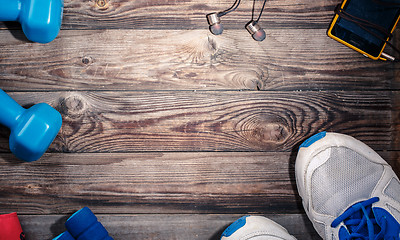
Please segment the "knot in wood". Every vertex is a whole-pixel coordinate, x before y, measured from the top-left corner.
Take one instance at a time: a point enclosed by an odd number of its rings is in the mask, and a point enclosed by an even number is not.
[[[238,86],[241,88],[255,90],[264,90],[266,87],[267,83],[266,83],[269,77],[267,68],[263,69],[257,67],[253,69],[246,69],[235,71],[230,73],[228,80],[229,80],[231,85]]]
[[[96,0],[96,6],[100,9],[107,9],[108,7],[108,1],[106,0]]]
[[[249,142],[254,145],[261,149],[266,150],[274,150],[278,147],[285,142],[289,135],[289,128],[283,119],[278,116],[271,114],[256,114],[243,120],[240,126],[243,137]]]
[[[249,89],[256,90],[263,90],[264,88],[264,83],[258,79],[249,79],[245,82],[245,86]]]
[[[85,112],[86,108],[84,101],[81,96],[77,95],[73,94],[75,95],[68,96],[64,98],[60,99],[60,105],[61,107],[60,111],[65,115],[71,117],[75,117],[80,116]]]
[[[37,194],[42,192],[42,188],[41,185],[37,184],[29,184],[25,186],[25,192],[29,194]]]
[[[85,56],[82,58],[82,63],[86,65],[87,65],[93,62],[93,59],[91,57]]]

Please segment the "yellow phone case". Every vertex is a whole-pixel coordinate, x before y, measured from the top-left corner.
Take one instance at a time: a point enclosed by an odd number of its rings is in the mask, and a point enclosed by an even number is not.
[[[386,43],[385,42],[378,56],[376,57],[375,57],[360,49],[341,39],[333,35],[332,32],[331,32],[339,17],[338,13],[337,15],[336,13],[331,23],[327,32],[327,35],[333,39],[339,42],[366,56],[374,60],[378,60],[378,59],[387,61],[387,59],[381,56],[384,49],[386,45]],[[391,32],[392,34],[395,28],[400,18],[400,15],[396,21],[396,22],[391,30]],[[342,4],[339,6],[343,9],[347,1],[348,0],[343,0]],[[390,39],[388,38],[385,40],[387,41]]]

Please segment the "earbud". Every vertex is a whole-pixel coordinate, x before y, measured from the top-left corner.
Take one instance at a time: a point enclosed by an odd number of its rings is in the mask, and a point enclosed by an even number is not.
[[[223,26],[222,26],[220,18],[219,13],[211,13],[206,16],[207,18],[208,24],[210,25],[209,28],[212,34],[213,33],[215,35],[220,35],[223,31]]]
[[[216,12],[206,15],[209,26],[210,31],[215,35],[220,35],[223,31],[223,27],[221,23],[220,17],[225,15],[231,12],[236,10],[239,5],[241,0],[235,0],[234,4],[229,8],[221,12]],[[252,36],[254,40],[259,41],[263,41],[266,37],[265,31],[258,25],[258,21],[259,21],[263,12],[266,2],[266,0],[264,0],[263,5],[259,14],[258,18],[254,21],[254,14],[255,4],[256,0],[253,0],[252,19],[251,17],[252,20],[245,25],[245,27]]]
[[[254,40],[258,41],[262,41],[264,40],[266,36],[265,31],[261,28],[257,22],[252,20],[248,23],[247,23],[245,27],[252,36]]]

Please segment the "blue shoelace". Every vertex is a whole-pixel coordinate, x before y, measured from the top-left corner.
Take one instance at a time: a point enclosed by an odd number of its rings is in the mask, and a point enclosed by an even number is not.
[[[391,232],[389,235],[390,230],[388,226],[388,221],[385,216],[377,220],[374,212],[372,208],[372,204],[379,201],[379,197],[375,197],[355,204],[349,208],[332,222],[331,227],[336,228],[342,221],[347,228],[346,230],[343,226],[341,230],[346,232],[344,233],[339,232],[339,236],[340,240],[362,239],[373,240],[399,240],[398,234],[397,232],[397,237]]]

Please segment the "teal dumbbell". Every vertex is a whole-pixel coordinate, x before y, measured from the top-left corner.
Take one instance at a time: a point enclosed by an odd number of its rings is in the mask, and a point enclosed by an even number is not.
[[[59,32],[61,26],[63,11],[63,0],[0,0],[0,21],[20,21],[23,31],[28,39],[34,42],[45,43],[50,42],[56,38]]]
[[[33,106],[28,109],[23,108],[2,90],[0,88],[0,123],[10,128],[11,132],[9,139],[9,146],[11,151],[14,155],[22,160],[29,162],[34,161],[40,158],[51,144],[61,128],[62,122],[62,118],[59,112],[46,103],[40,103]]]

